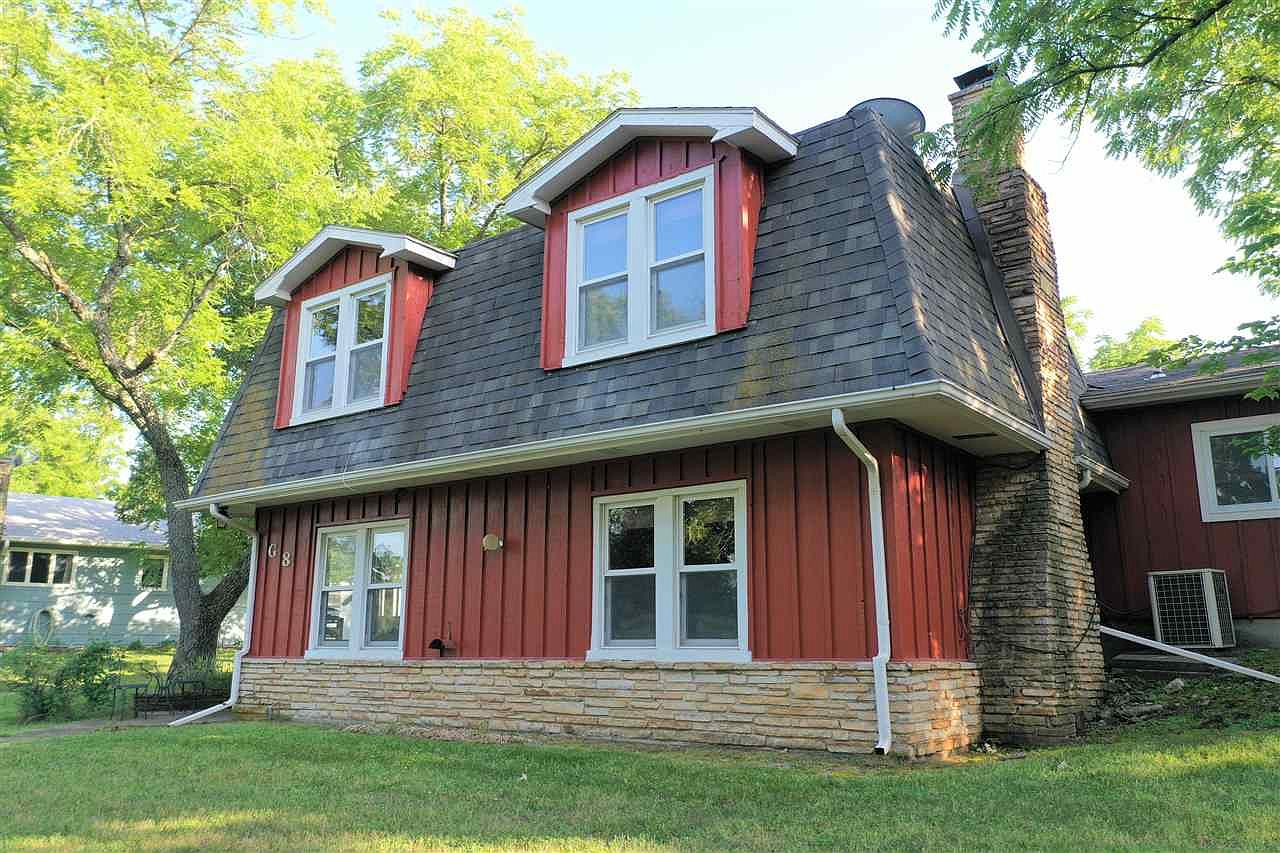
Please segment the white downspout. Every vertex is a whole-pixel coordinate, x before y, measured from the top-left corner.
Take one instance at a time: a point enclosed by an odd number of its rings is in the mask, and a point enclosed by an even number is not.
[[[168,726],[180,726],[203,718],[233,707],[237,701],[240,687],[241,667],[242,658],[248,653],[251,635],[258,556],[259,534],[253,526],[234,519],[225,513],[215,504],[209,504],[208,513],[222,523],[240,530],[250,536],[251,542],[249,559],[250,563],[242,645],[234,657],[231,683],[228,700],[212,707],[204,709],[170,722]]]
[[[890,658],[890,626],[885,549],[883,506],[878,461],[848,427],[841,409],[833,408],[831,412],[832,426],[836,434],[861,462],[867,473],[873,567],[873,580],[876,620],[877,652],[872,660],[878,738],[875,753],[885,754],[889,751],[892,741],[887,674],[887,664]]]

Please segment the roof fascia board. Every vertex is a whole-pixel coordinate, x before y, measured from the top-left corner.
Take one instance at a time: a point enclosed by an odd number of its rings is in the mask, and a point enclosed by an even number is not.
[[[407,260],[432,270],[443,271],[454,269],[456,262],[456,256],[408,235],[328,224],[255,290],[255,300],[259,303],[280,306],[290,301],[293,290],[344,247],[354,245],[381,250],[380,257]]]
[[[552,202],[629,142],[642,136],[692,136],[709,135],[712,142],[726,141],[745,149],[768,164],[793,157],[798,150],[799,141],[754,107],[728,108],[673,108],[621,109],[614,112],[513,191],[502,207],[505,213],[532,225],[543,227]]]
[[[94,548],[125,549],[141,548],[145,550],[166,552],[170,550],[167,544],[132,541],[41,538],[7,536],[6,539],[10,546],[19,548],[30,547]]]
[[[686,446],[753,437],[820,426],[829,421],[831,408],[846,409],[852,422],[896,417],[909,425],[910,400],[946,406],[948,411],[966,412],[972,421],[980,423],[1001,441],[998,452],[1039,451],[1048,446],[1048,439],[1042,431],[947,380],[932,380],[876,390],[835,395],[686,418],[468,452],[203,496],[179,501],[178,508],[197,512],[213,504],[232,506],[249,504],[284,503],[333,495],[367,492],[494,473],[554,466],[574,462],[651,452],[661,446]]]
[[[1090,411],[1105,411],[1139,407],[1145,405],[1186,401],[1249,391],[1258,387],[1259,380],[1271,367],[1242,375],[1186,380],[1144,388],[1130,388],[1107,391],[1089,391],[1081,396],[1081,406]]]
[[[1116,494],[1128,488],[1131,483],[1130,479],[1114,469],[1088,457],[1082,456],[1076,456],[1074,460],[1077,466],[1088,471],[1092,476],[1092,482],[1106,490]]]

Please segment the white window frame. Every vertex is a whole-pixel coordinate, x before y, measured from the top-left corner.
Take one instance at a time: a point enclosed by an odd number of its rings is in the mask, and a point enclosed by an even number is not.
[[[593,502],[593,576],[592,639],[586,660],[641,660],[687,662],[750,662],[748,614],[748,537],[746,480],[738,480],[702,485],[598,497]],[[641,569],[608,571],[609,576],[655,574],[655,641],[608,641],[605,630],[606,610],[607,516],[611,508],[654,504],[654,570]],[[683,572],[737,571],[738,638],[736,642],[698,641],[681,643],[680,606],[680,577]],[[730,497],[734,498],[735,559],[732,564],[698,567],[683,567],[683,528],[680,512],[682,498]]]
[[[1268,503],[1223,506],[1218,504],[1210,441],[1214,436],[1263,431],[1280,425],[1280,414],[1258,416],[1193,423],[1191,429],[1202,520],[1207,523],[1253,519],[1280,518],[1280,479],[1273,463],[1267,465],[1272,487],[1272,500]]]
[[[293,409],[290,425],[337,417],[384,406],[388,378],[389,336],[391,325],[393,272],[389,271],[327,293],[313,297],[301,303],[295,359]],[[378,393],[366,400],[347,402],[351,354],[354,349],[372,345],[370,341],[356,348],[354,341],[356,321],[355,302],[358,298],[379,291],[384,292],[384,316],[381,359],[381,376]],[[338,333],[334,357],[334,382],[332,404],[326,408],[307,411],[304,407],[305,384],[312,319],[316,313],[334,305],[339,305]]]
[[[3,568],[0,574],[0,584],[11,586],[33,587],[38,588],[69,587],[74,584],[77,565],[77,552],[65,549],[47,548],[36,546],[23,546],[19,547],[11,547],[3,552]],[[49,582],[30,582],[30,579],[35,553],[50,554]],[[26,553],[28,557],[24,581],[8,581],[12,553]],[[56,559],[60,554],[71,557],[71,567],[66,581],[61,583],[53,583]]]
[[[167,556],[150,554],[142,557],[140,562],[135,586],[138,591],[153,592],[161,592],[169,590],[170,568],[170,561]],[[144,563],[149,560],[159,560],[163,563],[161,584],[157,587],[142,587],[142,581],[145,571]]]
[[[312,592],[312,614],[306,658],[337,659],[403,659],[408,578],[411,560],[409,521],[402,519],[381,522],[344,524],[318,528],[315,535],[314,556],[315,579]],[[324,615],[321,611],[321,594],[326,588],[324,584],[326,553],[322,546],[324,535],[352,532],[363,534],[357,537],[356,568],[352,584],[351,637],[347,645],[322,641]],[[374,531],[397,530],[403,533],[405,552],[405,577],[400,584],[368,584],[368,544]],[[365,613],[369,589],[401,588],[398,639],[393,643],[365,644]]]
[[[573,211],[568,215],[565,318],[565,347],[564,366],[583,364],[715,335],[716,300],[715,285],[715,166],[712,164]],[[658,202],[697,189],[702,191],[702,253],[705,275],[704,316],[702,321],[659,332],[651,331],[652,277],[653,269],[674,265],[695,257],[698,251],[656,262],[655,254],[654,207]],[[609,218],[624,212],[627,216],[627,287],[628,333],[626,340],[583,348],[578,344],[579,290],[592,282],[583,282],[583,229],[593,222]]]

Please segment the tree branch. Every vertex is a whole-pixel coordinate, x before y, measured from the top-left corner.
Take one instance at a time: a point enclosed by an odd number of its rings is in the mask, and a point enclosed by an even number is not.
[[[222,274],[224,274],[231,264],[232,256],[228,255],[222,259],[205,281],[195,297],[189,305],[179,322],[160,345],[148,353],[132,367],[127,369],[125,375],[129,378],[135,377],[146,371],[157,361],[165,357],[183,334],[199,309],[208,299]]]

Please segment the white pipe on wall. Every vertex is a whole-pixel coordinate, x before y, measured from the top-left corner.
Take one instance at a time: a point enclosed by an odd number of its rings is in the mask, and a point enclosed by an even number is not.
[[[236,520],[225,513],[215,504],[210,504],[208,510],[209,514],[222,523],[240,530],[250,536],[251,542],[249,559],[250,563],[242,645],[234,658],[229,697],[227,701],[170,722],[169,726],[180,726],[203,718],[233,707],[238,699],[240,684],[242,658],[248,653],[250,643],[254,606],[254,592],[256,581],[259,536],[257,530],[252,526]]]
[[[1280,684],[1280,676],[1274,675],[1217,658],[1116,629],[1103,626],[1098,629],[1102,634],[1153,648],[1243,675],[1271,683]]]
[[[832,427],[836,434],[861,462],[867,473],[873,567],[873,580],[877,635],[877,651],[872,660],[877,724],[877,743],[874,751],[881,754],[888,753],[892,741],[887,674],[887,664],[890,658],[890,616],[889,611],[882,496],[878,461],[850,430],[841,409],[833,408],[831,412]]]

